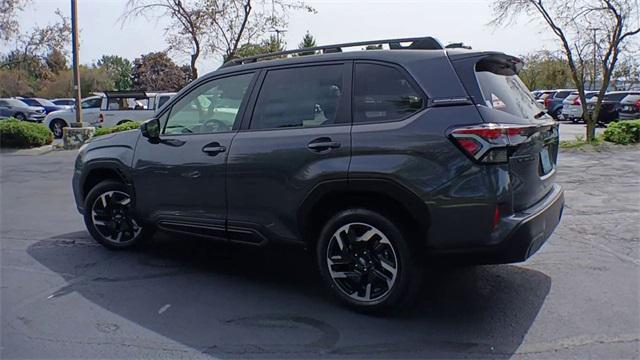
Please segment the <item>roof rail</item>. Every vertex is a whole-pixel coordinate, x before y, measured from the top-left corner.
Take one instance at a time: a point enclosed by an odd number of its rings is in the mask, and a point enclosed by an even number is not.
[[[372,46],[387,44],[391,50],[405,49],[430,50],[438,50],[444,48],[439,41],[432,37],[416,37],[412,38],[406,38],[379,40],[366,41],[337,44],[290,50],[269,53],[252,56],[229,60],[220,67],[222,68],[237,65],[256,62],[261,59],[277,58],[283,56],[303,53],[305,55],[311,53],[320,52],[320,54],[324,54],[342,52],[342,48],[360,46]],[[400,43],[408,43],[409,41],[411,44],[403,47]]]

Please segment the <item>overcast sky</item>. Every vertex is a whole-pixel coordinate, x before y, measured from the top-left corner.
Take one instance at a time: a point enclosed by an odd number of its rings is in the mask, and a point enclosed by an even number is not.
[[[553,37],[538,24],[524,21],[506,28],[494,28],[486,24],[492,19],[491,0],[448,0],[396,1],[324,0],[306,2],[317,10],[316,14],[297,12],[290,14],[288,31],[284,36],[289,48],[295,48],[307,30],[315,35],[318,45],[363,40],[433,35],[444,44],[452,42],[463,42],[475,49],[494,50],[519,55],[542,49],[555,49]],[[163,38],[164,19],[158,22],[139,18],[123,27],[118,21],[127,0],[79,0],[79,26],[81,30],[81,63],[90,64],[105,54],[119,55],[132,60],[144,53],[165,50],[167,46]],[[55,21],[54,10],[59,7],[65,14],[70,14],[70,0],[33,0],[33,3],[23,15],[21,21],[22,29],[26,30],[35,24],[43,25]],[[198,66],[201,74],[214,70],[220,65],[220,58],[200,59]],[[171,55],[178,64],[187,63],[187,59]]]

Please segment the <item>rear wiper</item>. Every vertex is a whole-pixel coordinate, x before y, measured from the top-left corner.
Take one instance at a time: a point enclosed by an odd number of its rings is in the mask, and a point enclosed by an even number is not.
[[[543,116],[548,114],[548,112],[546,111],[541,111],[535,115],[534,116],[535,119],[538,119]]]

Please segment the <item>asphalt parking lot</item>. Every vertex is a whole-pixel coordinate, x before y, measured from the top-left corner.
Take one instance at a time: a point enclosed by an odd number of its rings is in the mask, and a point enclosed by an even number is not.
[[[559,228],[537,255],[523,264],[456,268],[431,268],[416,310],[393,317],[369,316],[349,311],[333,301],[323,289],[308,255],[294,248],[262,251],[216,244],[201,240],[161,235],[145,248],[132,252],[111,252],[93,243],[73,205],[70,183],[75,153],[66,151],[37,156],[0,156],[0,196],[2,359],[15,358],[296,358],[323,357],[350,358],[638,358],[640,342],[639,275],[640,259],[640,147],[623,150],[612,148],[596,152],[573,151],[560,154],[558,180],[566,190],[566,208]]]

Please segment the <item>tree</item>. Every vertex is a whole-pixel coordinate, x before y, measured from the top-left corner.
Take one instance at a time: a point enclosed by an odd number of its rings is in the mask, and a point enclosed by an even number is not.
[[[144,55],[134,60],[132,75],[132,85],[134,89],[149,91],[178,91],[188,83],[191,79],[189,67],[179,67],[163,52],[157,52]]]
[[[286,26],[288,11],[300,9],[310,11],[316,11],[303,3],[284,0],[203,0],[188,2],[180,0],[129,0],[121,19],[123,23],[128,19],[141,16],[159,18],[169,18],[173,21],[165,29],[165,36],[171,51],[190,55],[191,73],[192,79],[198,78],[196,64],[200,56],[208,56],[214,54],[221,55],[225,61],[237,57],[238,49],[244,44],[259,42],[269,30]]]
[[[4,42],[8,42],[18,36],[20,32],[18,17],[18,13],[22,12],[25,8],[29,1],[30,0],[0,0],[0,43]]]
[[[573,0],[569,2],[562,0],[494,0],[494,17],[493,24],[497,25],[512,21],[519,15],[523,14],[540,21],[554,34],[560,43],[570,69],[573,82],[578,90],[587,126],[586,136],[588,141],[595,140],[595,127],[604,94],[607,90],[613,72],[621,52],[625,50],[632,37],[640,33],[640,22],[636,0]],[[585,70],[587,66],[589,50],[595,55],[601,75],[601,84],[597,101],[593,112],[590,116],[586,108],[587,103],[585,93]]]
[[[302,41],[299,43],[298,47],[299,49],[306,48],[316,47],[316,41],[314,37],[307,31],[303,37]]]
[[[103,55],[97,62],[95,66],[96,67],[104,70],[113,84],[112,86],[117,90],[127,90],[131,88],[132,82],[132,75],[133,65],[129,60],[116,55]]]
[[[283,51],[285,49],[285,45],[283,41],[272,35],[269,38],[262,41],[258,44],[247,43],[241,46],[236,52],[236,57],[239,58],[247,57],[270,53],[275,52]]]
[[[60,72],[68,69],[66,56],[58,49],[54,49],[48,53],[45,59],[48,68],[52,73],[57,74]]]
[[[524,67],[519,74],[520,77],[529,89],[553,89],[569,87],[572,83],[571,72],[566,60],[560,55],[547,51],[537,52],[521,57],[524,63]]]
[[[24,71],[18,70],[4,70],[0,69],[0,84],[2,84],[0,87],[0,97],[7,97],[19,95],[32,95],[34,92],[34,90],[30,83],[24,79],[28,76]]]
[[[640,62],[633,56],[629,56],[625,58],[620,60],[620,64],[616,68],[612,75],[614,85],[617,90],[629,90],[633,89],[636,85],[640,84]]]

